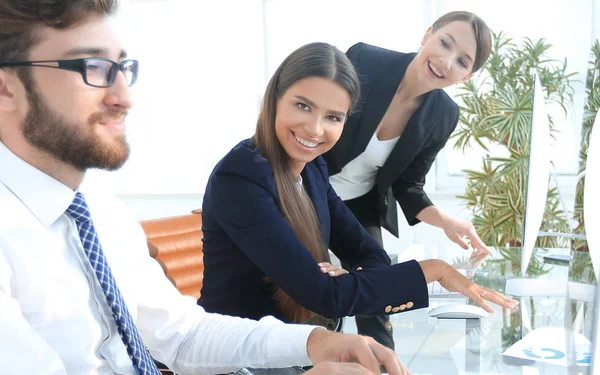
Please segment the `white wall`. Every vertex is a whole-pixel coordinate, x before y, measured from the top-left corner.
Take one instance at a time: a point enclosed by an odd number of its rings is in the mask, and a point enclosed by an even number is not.
[[[210,172],[221,156],[243,138],[253,135],[259,101],[264,85],[264,65],[262,3],[258,0],[221,0],[217,1],[179,0],[133,1],[123,6],[116,23],[122,32],[129,55],[140,60],[140,77],[134,88],[135,106],[128,119],[128,135],[132,148],[132,155],[125,167],[117,173],[119,182],[112,186],[118,193],[135,195],[156,194],[178,195],[183,194],[202,194]]]
[[[140,220],[182,214],[201,206],[202,196],[209,174],[216,163],[235,143],[253,134],[259,103],[267,80],[281,60],[292,50],[307,42],[319,40],[333,43],[343,50],[358,40],[404,51],[416,51],[425,28],[438,16],[450,10],[461,9],[471,10],[482,16],[494,30],[507,30],[516,36],[527,35],[534,39],[546,36],[554,46],[555,57],[569,56],[569,68],[584,74],[591,39],[600,37],[600,0],[584,0],[567,3],[556,0],[485,2],[473,0],[425,0],[408,2],[392,0],[307,0],[300,2],[289,0],[130,0],[124,4],[115,24],[122,32],[131,57],[141,60],[141,77],[135,88],[136,104],[129,117],[128,135],[133,149],[131,159],[121,171],[111,174],[95,172],[90,177],[119,195],[130,207]],[[428,179],[426,188],[434,202],[448,214],[468,220],[469,214],[455,197],[463,192],[462,177],[456,177],[455,172],[467,165],[466,159],[446,149],[440,156]],[[401,214],[401,239],[385,236],[389,249],[402,248],[411,243],[442,243],[447,241],[441,230],[424,225],[408,228]],[[579,136],[577,113],[564,123],[568,134],[563,137],[563,146],[574,155]],[[568,170],[576,159],[572,158],[562,168]],[[580,93],[574,108],[583,106]]]

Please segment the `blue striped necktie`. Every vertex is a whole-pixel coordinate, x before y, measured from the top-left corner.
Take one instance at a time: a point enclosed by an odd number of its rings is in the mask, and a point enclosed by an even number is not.
[[[160,375],[159,370],[145,348],[117,285],[101,247],[86,201],[82,193],[78,192],[75,197],[67,212],[76,222],[81,241],[85,252],[101,286],[116,323],[117,329],[131,359],[134,367],[141,375]]]

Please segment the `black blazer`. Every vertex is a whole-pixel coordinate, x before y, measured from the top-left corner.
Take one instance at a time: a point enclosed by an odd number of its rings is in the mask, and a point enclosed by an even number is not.
[[[442,90],[436,89],[426,94],[422,103],[409,120],[401,137],[385,163],[379,171],[375,181],[379,200],[378,209],[382,226],[398,237],[397,211],[393,199],[398,201],[409,224],[414,225],[420,222],[416,217],[419,212],[432,204],[424,190],[425,178],[439,151],[443,148],[458,122],[458,105]],[[405,54],[361,43],[351,47],[346,53],[358,71],[361,83],[361,99],[355,111],[347,120],[341,138],[333,148],[323,156],[327,163],[330,176],[339,173],[343,167],[362,153],[366,148],[385,113],[403,77],[407,67],[416,54]]]
[[[250,139],[237,144],[216,166],[209,179],[203,202],[204,262],[205,267],[203,285],[198,303],[210,312],[257,319],[269,315],[282,319],[282,315],[272,299],[273,289],[263,280],[267,277],[303,306],[326,317],[335,318],[359,314],[380,315],[393,307],[410,306],[414,309],[429,306],[426,283],[422,270],[416,260],[392,265],[385,251],[368,234],[333,190],[328,180],[326,164],[320,157],[306,165],[302,173],[304,187],[312,200],[320,223],[323,239],[337,256],[351,264],[353,272],[334,278],[320,272],[317,263],[309,251],[299,240],[278,209],[278,196],[272,168]],[[355,271],[360,265],[363,271]]]

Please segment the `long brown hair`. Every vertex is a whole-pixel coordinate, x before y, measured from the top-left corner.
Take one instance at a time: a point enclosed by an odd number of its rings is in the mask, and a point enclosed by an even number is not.
[[[464,11],[454,11],[446,14],[437,19],[432,26],[432,33],[434,33],[440,28],[454,21],[463,21],[469,23],[472,27],[477,42],[475,60],[473,65],[472,72],[475,72],[481,68],[487,60],[491,51],[492,39],[490,30],[484,21],[476,15],[470,12]]]
[[[277,102],[292,85],[305,78],[314,77],[328,78],[345,88],[351,99],[351,110],[358,101],[360,85],[356,71],[344,53],[327,43],[312,43],[301,47],[290,54],[280,65],[269,82],[263,99],[261,111],[258,118],[254,140],[261,153],[269,162],[273,170],[278,193],[278,206],[283,217],[290,225],[299,239],[311,253],[317,262],[329,261],[328,250],[322,238],[319,222],[312,202],[303,189],[298,189],[296,177],[292,173],[289,166],[290,160],[288,155],[280,144],[275,131],[276,108]],[[291,322],[304,322],[315,314],[301,305],[274,284],[274,298],[285,319]]]

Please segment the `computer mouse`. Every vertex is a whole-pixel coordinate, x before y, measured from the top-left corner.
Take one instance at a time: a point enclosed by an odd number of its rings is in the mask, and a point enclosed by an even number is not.
[[[429,316],[434,317],[440,319],[474,319],[485,318],[489,316],[489,313],[482,308],[478,306],[463,304],[449,304],[433,308],[429,312]]]

